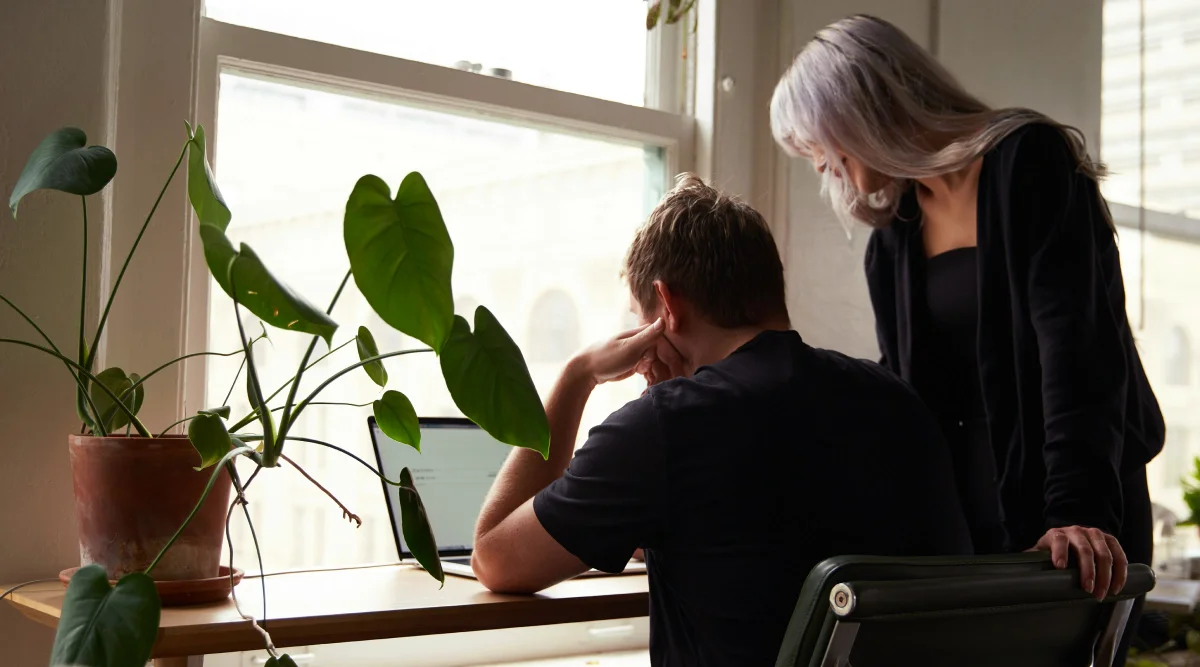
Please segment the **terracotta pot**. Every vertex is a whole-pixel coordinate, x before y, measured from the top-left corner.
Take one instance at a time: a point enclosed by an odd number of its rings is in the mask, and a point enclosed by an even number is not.
[[[95,562],[105,567],[111,580],[146,568],[187,517],[201,496],[213,469],[195,470],[201,459],[185,436],[168,436],[160,438],[120,437],[95,437],[71,435],[69,442],[82,566]],[[150,574],[156,580],[208,579],[218,576],[231,483],[227,472],[222,471],[208,498],[186,530]]]

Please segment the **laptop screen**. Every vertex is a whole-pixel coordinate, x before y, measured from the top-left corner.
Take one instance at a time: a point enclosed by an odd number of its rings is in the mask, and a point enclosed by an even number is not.
[[[431,524],[440,555],[447,556],[469,554],[472,547],[475,524],[484,499],[511,448],[496,440],[466,419],[421,419],[421,452],[391,439],[380,430],[372,417],[369,421],[377,462],[381,471],[389,479],[398,480],[402,469],[409,468]],[[403,540],[398,492],[394,486],[383,484],[400,557],[407,558],[412,555]]]

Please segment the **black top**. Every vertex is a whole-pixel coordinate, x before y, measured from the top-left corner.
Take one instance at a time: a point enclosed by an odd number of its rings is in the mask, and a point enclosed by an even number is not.
[[[977,329],[978,307],[976,264],[976,247],[965,247],[942,253],[927,260],[925,304],[929,315],[930,335],[918,342],[925,358],[929,360],[931,372],[938,379],[933,385],[938,389],[936,400],[927,401],[943,421],[959,422],[986,418],[978,370]]]
[[[773,665],[806,574],[818,561],[840,554],[917,555],[970,553],[970,542],[958,503],[945,444],[931,415],[910,389],[880,366],[807,346],[795,332],[764,332],[719,363],[698,369],[692,378],[660,383],[594,428],[562,477],[535,496],[533,508],[542,525],[561,545],[591,567],[619,572],[637,547],[645,548],[650,585],[652,665]]]
[[[1050,527],[1086,524],[1118,535],[1124,513],[1119,473],[1145,464],[1161,450],[1165,431],[1159,407],[1145,375],[1126,317],[1124,290],[1115,236],[1106,219],[1097,184],[1078,170],[1074,156],[1060,131],[1047,125],[1030,125],[1014,132],[985,155],[979,180],[977,219],[980,371],[991,445],[995,450],[1005,527],[1011,550],[1029,548]],[[915,194],[909,192],[894,223],[873,233],[866,254],[866,272],[884,364],[912,383],[924,397],[929,391],[928,363],[914,347],[927,325],[925,311],[912,297],[923,293],[925,261]]]

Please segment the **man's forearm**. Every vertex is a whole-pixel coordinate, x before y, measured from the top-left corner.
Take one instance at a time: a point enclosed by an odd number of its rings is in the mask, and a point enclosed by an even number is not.
[[[550,430],[550,454],[548,460],[532,450],[517,448],[512,451],[498,474],[481,511],[476,530],[476,541],[493,529],[519,507],[560,476],[571,461],[583,410],[595,384],[583,357],[576,357],[567,363],[546,401],[546,409]]]

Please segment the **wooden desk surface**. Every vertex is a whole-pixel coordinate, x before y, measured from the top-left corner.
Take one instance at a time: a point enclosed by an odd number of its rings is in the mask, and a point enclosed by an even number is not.
[[[475,580],[447,575],[444,589],[425,572],[409,565],[390,565],[377,567],[333,570],[267,576],[267,627],[277,647],[333,643],[644,616],[648,614],[648,582],[645,574],[574,579],[532,596],[499,595],[489,592]],[[262,649],[264,640],[237,613],[231,600],[216,604],[163,608],[155,657],[196,655]],[[29,586],[16,592],[9,600],[26,616],[43,625],[56,626],[65,590],[60,583],[48,583]],[[260,620],[262,614],[261,582],[249,577],[236,587],[242,610]]]

